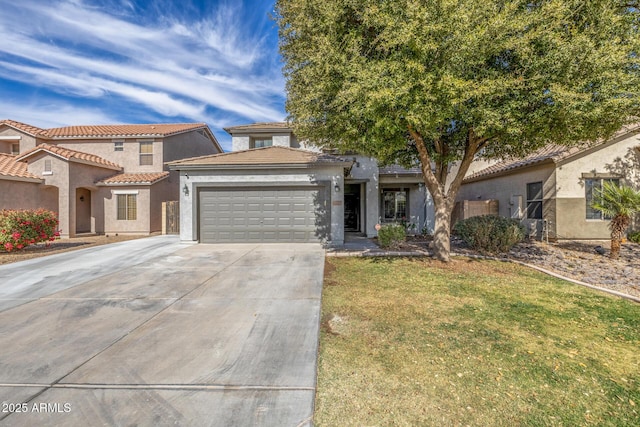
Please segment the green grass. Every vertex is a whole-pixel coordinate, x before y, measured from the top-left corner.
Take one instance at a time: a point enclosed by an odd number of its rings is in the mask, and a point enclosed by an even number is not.
[[[568,426],[583,425],[606,426],[640,426],[640,305],[552,278],[514,264],[463,259],[444,264],[427,259],[331,259],[327,261],[324,291],[315,421],[319,426],[378,426],[401,425],[466,426]]]

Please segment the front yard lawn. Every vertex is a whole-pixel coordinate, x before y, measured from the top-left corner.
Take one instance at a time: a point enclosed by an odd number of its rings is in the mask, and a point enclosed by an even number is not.
[[[430,259],[329,258],[326,262],[315,422],[322,426],[385,426],[389,425],[476,426],[555,425],[640,426],[640,305],[552,278],[514,264],[458,258],[447,265]]]

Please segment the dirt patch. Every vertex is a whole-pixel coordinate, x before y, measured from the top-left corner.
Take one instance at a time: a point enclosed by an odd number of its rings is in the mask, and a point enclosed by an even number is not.
[[[143,235],[100,235],[96,236],[80,237],[68,239],[60,239],[48,244],[43,243],[29,246],[20,251],[10,252],[0,251],[0,265],[12,263],[59,253],[71,251],[96,246],[148,237]]]

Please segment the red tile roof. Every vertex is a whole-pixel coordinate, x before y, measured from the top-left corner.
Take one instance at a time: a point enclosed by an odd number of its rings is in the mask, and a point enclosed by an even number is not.
[[[122,170],[121,166],[96,155],[77,151],[49,144],[41,144],[17,157],[20,162],[35,154],[44,151],[70,161],[75,161],[75,162],[91,164],[109,169]]]
[[[88,138],[138,137],[165,137],[194,130],[208,128],[205,123],[153,124],[136,124],[72,126],[44,129],[12,120],[1,120],[0,124],[10,126],[33,136],[37,136],[44,139]]]
[[[322,153],[287,147],[277,146],[270,146],[261,148],[245,150],[187,159],[177,161],[169,163],[169,165],[176,166],[250,166],[254,167],[262,165],[276,167],[279,165],[310,165],[340,163],[347,165],[353,163],[338,157]]]
[[[199,129],[203,129],[208,126],[204,123],[184,123],[180,124],[141,124],[119,125],[100,125],[78,126],[72,126],[48,129],[46,131],[46,136],[53,139],[72,138],[85,138],[126,137],[164,137]]]
[[[37,176],[28,172],[27,164],[22,162],[17,162],[17,156],[3,153],[0,153],[0,179],[8,179],[25,180],[29,181],[36,180],[41,181],[41,179]]]
[[[144,185],[150,185],[168,177],[170,172],[151,173],[125,173],[117,174],[97,182],[100,185],[131,185],[135,184]]]
[[[1,120],[0,125],[6,125],[14,128],[33,136],[40,136],[45,134],[46,130],[34,126],[11,120]]]

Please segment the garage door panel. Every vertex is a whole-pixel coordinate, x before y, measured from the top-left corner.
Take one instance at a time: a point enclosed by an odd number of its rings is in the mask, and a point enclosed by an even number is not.
[[[323,187],[289,188],[221,188],[201,189],[199,193],[199,211],[200,241],[205,243],[226,242],[309,242],[318,241],[329,236],[320,236],[319,230],[326,232],[328,222],[327,203],[323,202]],[[315,206],[318,202],[323,206]]]

